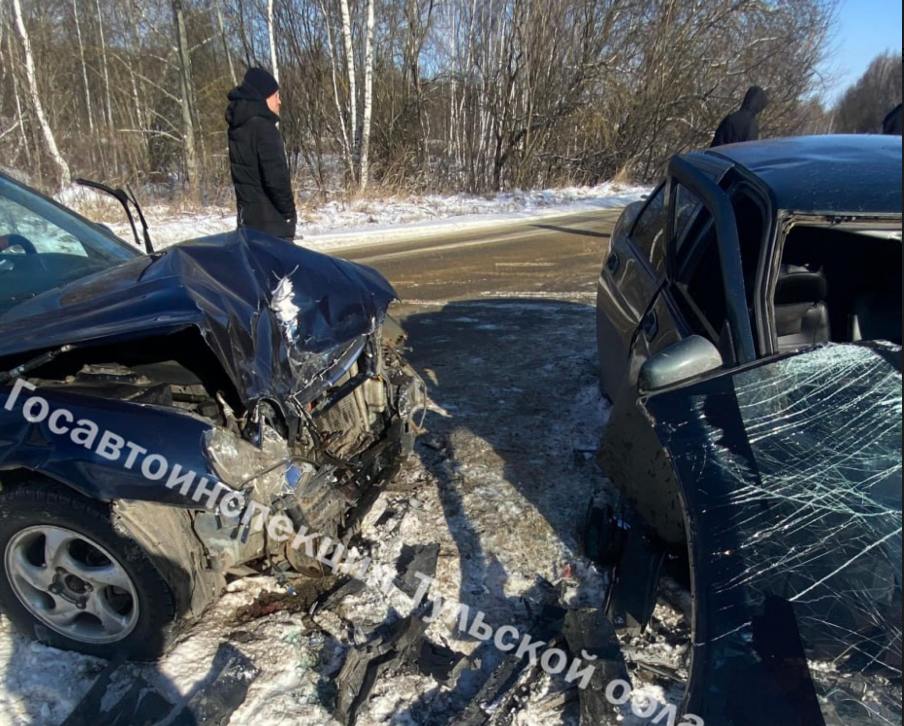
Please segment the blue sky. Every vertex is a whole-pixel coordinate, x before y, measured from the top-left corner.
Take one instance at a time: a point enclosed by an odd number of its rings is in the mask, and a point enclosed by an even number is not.
[[[902,0],[840,0],[837,21],[833,37],[833,51],[828,59],[826,70],[833,78],[827,90],[827,101],[833,102],[849,84],[857,80],[875,56],[885,50],[902,51]]]

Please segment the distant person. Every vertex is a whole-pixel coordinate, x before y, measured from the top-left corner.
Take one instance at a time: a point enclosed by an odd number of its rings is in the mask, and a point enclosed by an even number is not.
[[[270,73],[260,68],[250,68],[245,74],[242,84],[228,93],[229,104],[226,113],[228,132],[231,173],[237,200],[237,223],[239,228],[252,228],[292,242],[296,234],[297,215],[284,143],[277,126],[279,120],[280,100],[278,83]]]
[[[898,104],[895,108],[890,111],[885,117],[882,124],[882,133],[888,135],[902,135],[902,104]]]
[[[757,116],[768,104],[768,99],[764,91],[759,86],[752,86],[748,90],[739,110],[726,116],[719,125],[712,142],[711,147],[740,142],[750,141],[758,139],[759,135]]]

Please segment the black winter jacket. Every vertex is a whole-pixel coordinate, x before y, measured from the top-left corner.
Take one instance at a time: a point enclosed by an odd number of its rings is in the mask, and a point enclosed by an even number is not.
[[[883,134],[890,135],[902,135],[902,104],[898,104],[895,108],[890,111],[885,117],[883,121],[882,130]]]
[[[748,89],[740,109],[724,118],[716,131],[711,147],[734,143],[754,140],[758,139],[759,134],[757,116],[766,106],[768,102],[765,92],[756,85]]]
[[[249,227],[289,240],[294,239],[296,228],[296,213],[290,175],[283,141],[276,125],[279,117],[269,110],[265,100],[254,90],[239,86],[228,93],[229,105],[226,112],[231,173],[237,199],[238,227]]]

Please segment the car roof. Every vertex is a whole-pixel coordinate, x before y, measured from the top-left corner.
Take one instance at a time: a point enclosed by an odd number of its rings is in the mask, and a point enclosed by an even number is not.
[[[862,135],[825,135],[780,138],[726,145],[689,154],[685,158],[692,162],[713,161],[715,157],[741,167],[755,176],[771,191],[776,208],[804,212],[902,214],[902,142],[900,136]]]

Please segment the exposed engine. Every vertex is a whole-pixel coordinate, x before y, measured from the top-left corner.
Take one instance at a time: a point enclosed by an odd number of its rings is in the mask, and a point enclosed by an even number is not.
[[[228,392],[220,389],[215,375],[206,375],[203,365],[191,371],[185,361],[136,358],[127,351],[96,351],[94,360],[61,360],[43,368],[34,381],[45,388],[65,388],[67,392],[149,405],[177,408],[208,420],[215,425],[207,442],[207,455],[223,482],[250,495],[258,504],[290,516],[296,526],[337,541],[350,536],[379,493],[379,484],[392,476],[403,457],[411,452],[418,427],[415,418],[425,405],[425,385],[399,352],[404,336],[398,324],[388,317],[384,325],[366,339],[358,355],[317,399],[259,403],[253,411],[235,411],[228,401]],[[238,526],[218,514],[199,510],[195,515],[195,531],[223,570],[237,569],[264,556],[268,562],[277,557],[287,559],[294,569],[312,574],[321,569],[301,552],[267,541],[267,532]],[[110,360],[95,362],[100,355]]]

